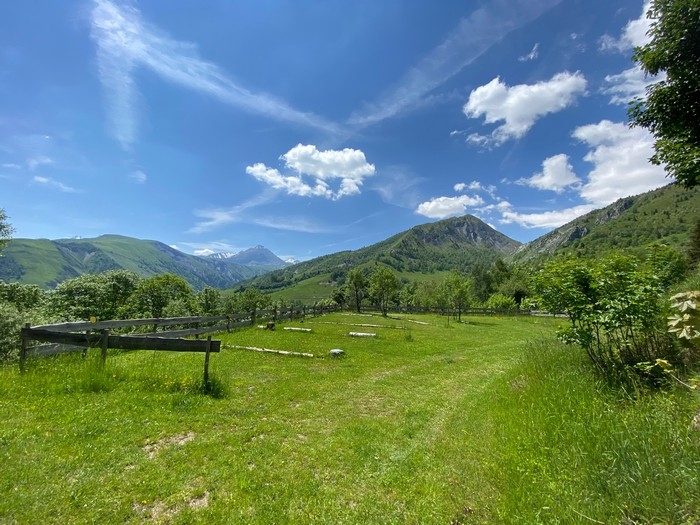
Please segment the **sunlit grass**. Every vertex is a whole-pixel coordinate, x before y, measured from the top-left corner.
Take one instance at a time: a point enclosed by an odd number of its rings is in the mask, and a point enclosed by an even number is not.
[[[275,331],[252,328],[221,335],[222,353],[211,355],[210,372],[214,391],[203,388],[203,355],[145,351],[109,355],[105,368],[99,367],[99,350],[84,360],[77,355],[31,361],[27,374],[20,375],[16,366],[0,369],[0,523],[436,523],[520,523],[551,522],[586,522],[576,512],[605,521],[612,517],[657,517],[661,520],[698,511],[698,477],[696,436],[685,421],[668,430],[665,424],[692,413],[693,398],[671,395],[652,397],[646,405],[623,403],[599,388],[573,350],[559,348],[551,339],[555,320],[540,318],[469,318],[466,324],[436,316],[411,317],[422,322],[338,314],[279,325]],[[618,485],[627,477],[642,485],[650,469],[638,474],[615,455],[633,454],[625,444],[643,442],[657,480],[666,480],[656,492],[650,483],[634,498],[635,490],[603,490],[600,469]],[[234,345],[313,353],[315,358],[285,356],[233,349]],[[377,338],[350,338],[349,331],[376,332]],[[311,332],[284,331],[284,325],[311,328]],[[667,481],[681,474],[685,476],[673,491]],[[328,357],[331,348],[344,349],[344,358]],[[545,345],[526,344],[544,338]]]

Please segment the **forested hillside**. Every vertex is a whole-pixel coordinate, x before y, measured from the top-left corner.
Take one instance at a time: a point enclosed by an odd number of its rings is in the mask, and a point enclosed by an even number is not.
[[[677,249],[682,252],[686,249],[690,234],[700,218],[700,189],[686,189],[677,185],[669,185],[654,191],[621,199],[606,207],[589,213],[554,230],[523,246],[513,254],[513,260],[520,262],[540,262],[557,253],[569,252],[584,257],[597,256],[615,249],[635,250],[652,243],[661,243]]]
[[[321,257],[263,275],[245,283],[265,291],[270,291],[287,287],[295,283],[316,276],[328,274],[334,279],[343,275],[351,268],[381,263],[400,273],[430,274],[435,272],[455,270],[467,272],[478,265],[489,266],[496,260],[512,254],[521,244],[495,230],[474,216],[467,215],[427,224],[420,225],[373,245],[358,250],[341,252]]]
[[[0,260],[0,280],[38,285],[43,288],[52,288],[64,280],[86,274],[95,274],[111,270],[129,270],[142,277],[171,273],[180,276],[196,289],[205,287],[228,288],[240,281],[270,270],[271,266],[249,265],[238,264],[234,259],[204,258],[186,254],[158,241],[142,240],[116,235],[104,235],[93,239],[65,239],[52,241],[44,239],[14,239],[7,245]]]

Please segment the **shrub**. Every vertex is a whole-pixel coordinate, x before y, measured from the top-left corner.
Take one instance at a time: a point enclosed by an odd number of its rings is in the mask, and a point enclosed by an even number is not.
[[[687,291],[675,295],[671,297],[671,314],[668,319],[669,332],[675,335],[684,349],[682,356],[684,360],[684,366],[691,367],[696,363],[700,354],[700,291]]]
[[[7,302],[0,302],[0,362],[17,360],[21,346],[20,331],[24,323],[23,317],[15,306]]]
[[[549,311],[566,313],[571,325],[559,330],[559,336],[565,342],[578,344],[583,347],[598,370],[611,381],[637,384],[639,380],[656,385],[660,384],[658,376],[672,374],[673,368],[664,364],[675,365],[681,362],[671,338],[665,330],[660,299],[664,292],[662,281],[656,273],[632,256],[615,254],[601,260],[582,260],[570,257],[549,262],[535,277],[534,283],[540,298],[540,304]]]
[[[495,293],[489,297],[486,303],[486,308],[499,309],[517,309],[518,305],[513,297],[508,297],[501,293]]]

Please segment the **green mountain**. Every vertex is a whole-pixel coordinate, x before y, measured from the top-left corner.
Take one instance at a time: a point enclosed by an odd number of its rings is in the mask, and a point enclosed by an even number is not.
[[[467,271],[477,264],[489,265],[498,258],[504,258],[512,254],[520,247],[520,243],[498,232],[474,216],[466,215],[417,226],[373,245],[353,251],[345,251],[320,257],[259,276],[245,283],[265,291],[280,290],[307,279],[319,276],[332,280],[340,276],[351,267],[384,263],[400,273],[428,274],[457,268]]]
[[[512,256],[512,261],[537,263],[557,253],[572,253],[582,257],[595,257],[612,250],[635,250],[652,243],[666,244],[684,253],[692,230],[700,218],[700,189],[686,189],[674,184],[639,195],[623,198],[604,208],[593,211],[566,224],[520,247]]]
[[[615,249],[637,250],[653,242],[667,244],[684,253],[691,232],[700,217],[700,191],[670,185],[641,195],[624,198],[606,207],[589,213],[526,244],[519,243],[494,230],[477,218],[469,215],[435,222],[415,227],[376,244],[354,251],[346,251],[324,256],[256,277],[241,284],[245,286],[255,286],[264,291],[282,291],[293,287],[305,296],[328,295],[330,286],[351,267],[369,265],[379,262],[389,265],[404,277],[423,279],[430,273],[460,269],[468,272],[478,263],[488,266],[497,258],[516,263],[538,264],[557,253],[571,252],[583,257],[595,257]]]
[[[35,284],[44,288],[51,288],[66,279],[89,273],[96,273],[116,269],[130,270],[143,277],[166,273],[172,273],[181,276],[197,290],[207,286],[226,289],[243,280],[248,279],[285,264],[280,260],[277,266],[244,265],[236,262],[234,258],[206,258],[185,254],[158,241],[142,240],[116,235],[104,235],[93,239],[72,239],[52,240],[12,239],[0,256],[0,279],[9,282],[19,282],[25,284]]]
[[[684,252],[691,232],[700,217],[700,189],[689,190],[673,184],[651,192],[621,199],[607,207],[591,212],[524,245],[498,232],[477,218],[469,215],[417,226],[373,245],[352,251],[342,251],[290,266],[260,245],[237,255],[217,254],[207,257],[187,255],[159,242],[112,235],[89,239],[39,240],[13,239],[0,256],[0,279],[51,288],[63,280],[87,273],[96,273],[112,269],[127,269],[145,277],[166,272],[183,276],[196,290],[205,286],[228,288],[236,286],[255,286],[264,291],[280,291],[301,283],[327,286],[340,278],[351,267],[362,267],[382,263],[391,267],[403,277],[419,275],[423,278],[435,273],[458,269],[469,272],[477,264],[488,266],[498,258],[519,263],[537,264],[557,253],[568,252],[584,257],[595,257],[614,249],[634,250],[655,242],[667,244]]]

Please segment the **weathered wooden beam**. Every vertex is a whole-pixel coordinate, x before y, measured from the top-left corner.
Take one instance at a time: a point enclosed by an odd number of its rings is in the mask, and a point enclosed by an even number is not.
[[[182,324],[202,323],[223,321],[227,320],[227,316],[201,316],[197,317],[156,318],[150,318],[126,320],[109,320],[94,322],[70,322],[47,325],[36,326],[35,328],[44,329],[48,329],[55,332],[72,332],[90,330],[97,330],[118,328],[130,326],[145,326],[149,325],[168,326]]]
[[[265,348],[248,346],[232,345],[232,348],[248,350],[265,353],[271,353],[275,354],[295,356],[306,357],[315,357],[314,354],[308,353],[297,352],[280,350],[269,349]]]
[[[138,350],[153,350],[195,352],[206,352],[208,341],[155,337],[126,336],[110,335],[107,338],[107,347],[115,349]],[[63,333],[42,329],[25,327],[21,331],[21,336],[23,340],[31,339],[55,343],[66,344],[90,348],[103,348],[103,336],[99,333],[82,334],[78,333]],[[220,352],[221,341],[211,341],[211,352]]]
[[[216,332],[222,332],[227,330],[227,324],[217,325],[210,327],[204,327],[187,329],[177,330],[170,330],[161,332],[144,334],[129,334],[135,337],[160,337],[164,338],[173,337],[181,337]]]
[[[356,332],[350,332],[347,334],[353,337],[376,337],[377,335],[376,333]]]

